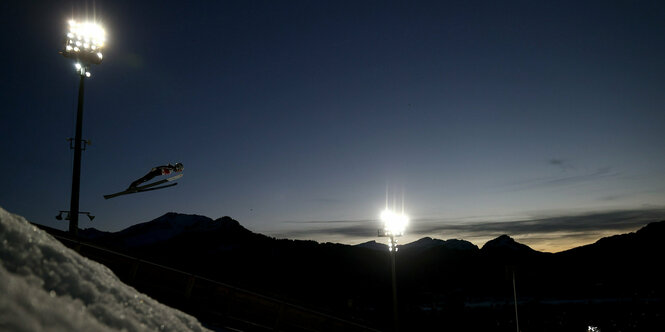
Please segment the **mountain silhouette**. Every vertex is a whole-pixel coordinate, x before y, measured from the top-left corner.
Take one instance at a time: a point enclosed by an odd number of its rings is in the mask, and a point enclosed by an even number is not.
[[[487,242],[480,250],[487,251],[499,251],[522,252],[530,252],[535,251],[526,245],[517,242],[509,236],[504,234],[494,239]]]

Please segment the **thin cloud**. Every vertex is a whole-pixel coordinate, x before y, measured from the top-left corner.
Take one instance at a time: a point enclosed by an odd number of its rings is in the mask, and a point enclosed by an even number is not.
[[[615,195],[610,195],[604,196],[599,198],[600,201],[615,201],[623,198],[628,197],[628,195],[622,194],[619,194]]]
[[[514,191],[552,187],[563,186],[587,182],[595,181],[617,176],[619,173],[612,171],[611,167],[603,167],[589,173],[574,175],[549,177],[532,179],[507,185],[508,189]]]
[[[549,164],[559,168],[563,171],[573,170],[576,168],[564,159],[553,158],[548,161]]]
[[[552,165],[563,165],[563,160],[559,159],[550,159],[549,162]]]
[[[315,198],[310,201],[326,205],[338,205],[343,203],[342,199],[334,198],[320,197],[322,198]]]
[[[442,238],[452,238],[473,239],[493,237],[503,234],[507,234],[514,237],[527,237],[532,241],[554,241],[564,238],[568,240],[575,238],[585,239],[598,234],[618,233],[632,231],[651,222],[665,220],[665,208],[629,210],[535,218],[525,220],[470,222],[464,223],[441,219],[413,219],[409,228],[409,234],[419,236],[428,236]],[[300,224],[317,224],[316,228],[295,230],[280,234],[279,236],[294,238],[342,237],[350,240],[375,236],[380,225],[379,220],[335,220],[327,221],[293,222]]]
[[[527,234],[574,233],[604,231],[613,230],[620,231],[628,229],[633,229],[651,222],[665,219],[665,209],[627,210],[564,216],[557,216],[524,220],[493,222],[485,222],[454,224],[442,220],[438,222],[429,222],[415,229],[420,233],[463,232],[481,235],[499,233],[513,235]]]
[[[348,219],[350,220],[326,220],[304,221],[285,221],[282,223],[293,224],[329,224],[350,223],[360,223],[376,221],[377,220],[368,220],[370,219],[362,220],[357,220],[359,219],[354,220]]]
[[[278,237],[295,238],[312,238],[334,236],[339,236],[351,239],[366,238],[377,234],[377,231],[379,227],[378,222],[370,223],[372,222],[365,222],[352,225],[339,227],[333,227],[306,229],[294,230],[282,233],[276,234]],[[331,224],[336,224],[336,222],[332,222]],[[324,222],[316,222],[319,223],[326,223]]]

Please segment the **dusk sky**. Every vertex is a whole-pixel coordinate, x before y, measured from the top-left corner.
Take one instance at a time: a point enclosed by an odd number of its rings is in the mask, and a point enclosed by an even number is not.
[[[117,231],[172,211],[216,217],[230,216],[250,230],[275,237],[355,244],[376,239],[379,213],[389,201],[412,217],[401,244],[426,236],[442,239],[462,238],[480,245],[503,233],[538,250],[556,251],[592,242],[603,236],[634,231],[649,222],[665,219],[665,1],[56,1],[7,1],[0,4],[2,52],[0,107],[0,207],[38,223],[67,230],[67,222],[54,219],[59,210],[69,210],[73,160],[67,137],[74,137],[78,83],[73,61],[58,54],[64,47],[68,19],[95,19],[105,27],[108,39],[103,64],[91,67],[92,77],[86,80],[82,136],[93,143],[83,152],[80,209],[96,216],[93,222],[81,216],[80,227]],[[155,166],[183,162],[184,176],[176,187],[104,200],[103,195],[120,191]]]

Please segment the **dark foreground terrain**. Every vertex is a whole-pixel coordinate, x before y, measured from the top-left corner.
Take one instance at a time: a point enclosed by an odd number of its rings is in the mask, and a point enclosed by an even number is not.
[[[393,326],[390,257],[386,245],[368,243],[356,246],[276,239],[251,232],[229,217],[215,220],[201,216],[169,213],[157,219],[114,233],[101,232],[93,229],[82,230],[79,239],[73,240],[57,230],[48,230],[67,245],[108,266],[127,283],[161,301],[195,315],[210,326],[229,326],[246,331],[280,330],[287,331],[352,331],[391,330]],[[427,238],[400,247],[396,257],[399,324],[402,331],[516,331],[513,279],[514,275],[519,324],[522,331],[586,331],[590,325],[604,331],[652,331],[665,329],[665,274],[662,270],[663,242],[665,235],[665,221],[650,224],[636,232],[602,239],[593,244],[554,254],[538,252],[504,235],[487,243],[481,248],[462,240],[445,241]]]

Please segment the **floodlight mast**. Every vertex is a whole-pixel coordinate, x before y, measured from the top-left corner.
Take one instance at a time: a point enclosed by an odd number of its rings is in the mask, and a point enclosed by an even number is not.
[[[401,237],[410,219],[403,213],[399,214],[387,209],[385,209],[381,214],[380,218],[384,223],[384,228],[380,230],[378,236],[383,237],[389,237],[390,240],[389,245],[389,249],[391,261],[392,290],[393,304],[394,331],[399,331],[398,307],[397,300],[396,275],[396,268],[395,257],[398,250],[396,237]]]
[[[88,22],[80,23],[73,20],[69,20],[69,27],[66,37],[65,48],[59,53],[64,56],[75,60],[75,67],[80,77],[79,83],[76,130],[74,142],[74,161],[72,183],[71,197],[69,214],[70,216],[69,231],[73,236],[78,236],[78,226],[80,185],[81,159],[82,145],[86,144],[82,139],[82,126],[84,86],[85,78],[91,76],[89,69],[92,64],[99,64],[102,62],[105,39],[105,32],[103,28],[97,24]]]

